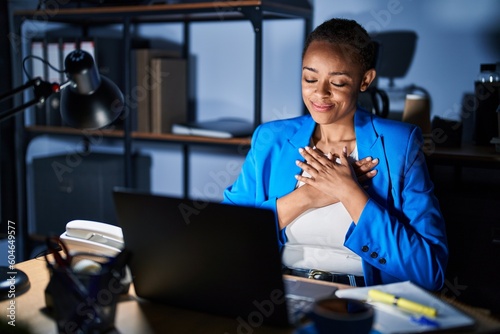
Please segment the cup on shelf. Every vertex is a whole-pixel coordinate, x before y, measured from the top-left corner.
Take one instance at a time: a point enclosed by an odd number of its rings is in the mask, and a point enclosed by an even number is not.
[[[419,126],[422,131],[423,139],[423,149],[426,154],[432,150],[432,129],[430,117],[430,99],[427,95],[417,94],[407,94],[405,98],[404,111],[403,109],[402,121],[413,124]]]
[[[402,118],[403,121],[409,123],[419,126],[421,129],[423,134],[426,135],[431,132],[430,109],[430,102],[429,97],[425,95],[415,94],[407,94],[405,99],[405,103]]]

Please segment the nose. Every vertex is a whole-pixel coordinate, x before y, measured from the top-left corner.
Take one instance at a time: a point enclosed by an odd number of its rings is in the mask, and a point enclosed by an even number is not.
[[[330,84],[328,80],[324,81],[319,81],[317,82],[316,91],[315,91],[316,93],[321,95],[322,96],[329,96],[332,94]]]

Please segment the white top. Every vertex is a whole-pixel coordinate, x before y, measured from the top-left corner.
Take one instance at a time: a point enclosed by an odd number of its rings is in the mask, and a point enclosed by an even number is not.
[[[333,204],[325,207],[315,209],[311,209],[303,213],[299,216],[287,226],[285,232],[288,239],[284,247],[283,256],[282,260],[284,265],[290,268],[315,269],[337,273],[363,276],[362,265],[360,257],[343,245],[346,233],[352,223],[352,219],[341,202]],[[356,146],[354,150],[349,157],[354,160],[358,160],[358,152]],[[303,186],[303,182],[298,182],[297,187]],[[310,176],[307,172],[303,172],[303,176]]]

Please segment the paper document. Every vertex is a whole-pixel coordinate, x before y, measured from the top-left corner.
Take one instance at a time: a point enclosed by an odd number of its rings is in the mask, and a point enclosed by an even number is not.
[[[359,288],[347,289],[342,289],[335,291],[338,297],[358,299],[359,300],[368,300],[368,291],[374,289],[378,290],[428,306],[436,309],[437,313],[436,317],[426,317],[429,321],[428,325],[423,322],[417,323],[414,318],[420,318],[420,315],[411,313],[395,306],[382,303],[368,301],[375,307],[375,321],[372,333],[418,333],[430,331],[448,330],[453,328],[457,329],[475,325],[475,320],[471,317],[458,310],[438,297],[408,281],[404,282]]]
[[[201,136],[221,138],[246,137],[251,135],[253,131],[253,124],[247,121],[235,118],[221,118],[219,119],[206,121],[186,123],[177,123],[172,126],[172,133],[176,134],[185,135]]]

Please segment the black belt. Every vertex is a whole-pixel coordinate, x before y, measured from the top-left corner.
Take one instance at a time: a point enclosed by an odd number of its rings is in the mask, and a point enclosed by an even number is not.
[[[343,274],[335,274],[325,271],[318,270],[312,269],[297,269],[285,268],[282,273],[286,274],[313,279],[337,283],[361,287],[365,286],[364,276],[359,276]]]

